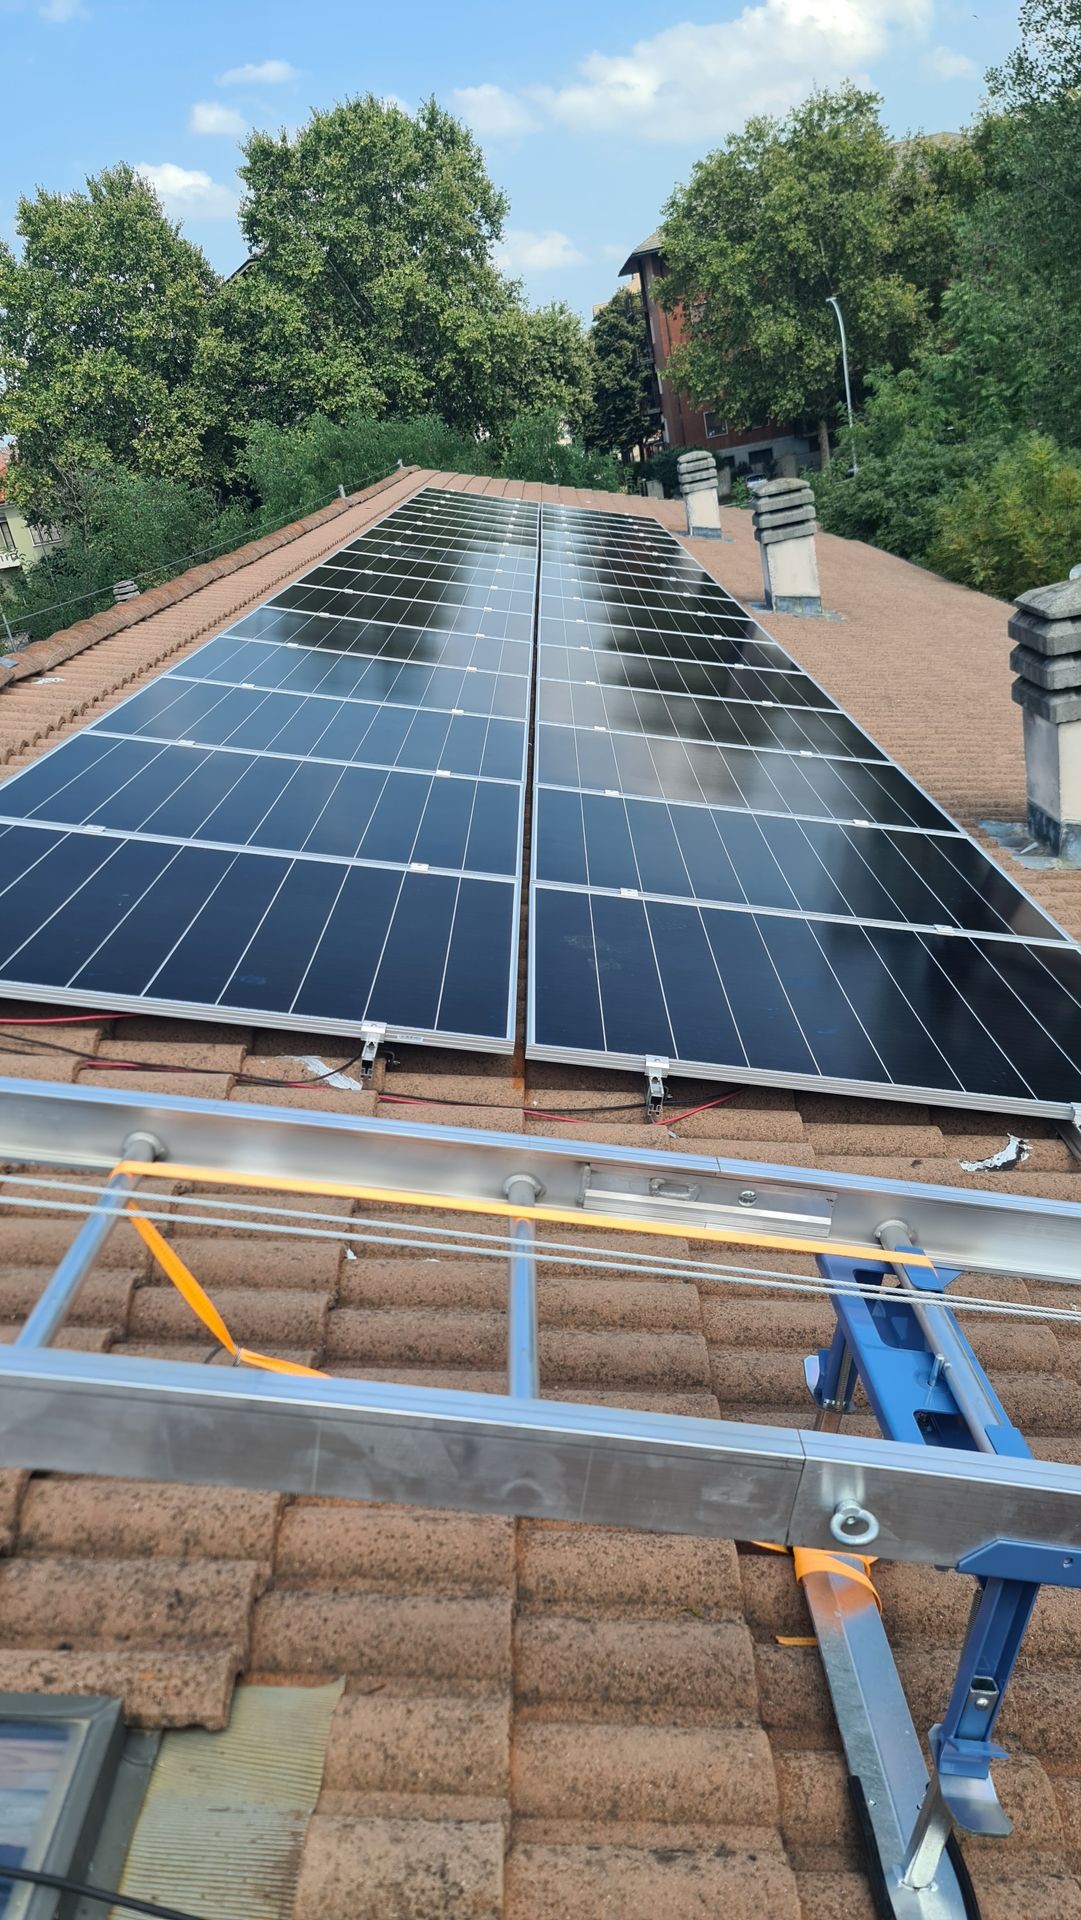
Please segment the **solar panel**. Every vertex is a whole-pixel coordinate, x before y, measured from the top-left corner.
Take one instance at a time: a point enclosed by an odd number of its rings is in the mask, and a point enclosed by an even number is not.
[[[520,502],[426,489],[79,733],[0,786],[0,992],[95,1006],[128,1006],[344,1033],[383,1023],[391,1036],[510,1050],[514,1037],[522,835],[538,548],[538,509]]]
[[[530,1056],[642,1068],[650,1056],[713,1078],[1069,1114],[1081,1097],[1081,952],[664,530],[628,517],[547,505],[542,510],[528,1039]]]

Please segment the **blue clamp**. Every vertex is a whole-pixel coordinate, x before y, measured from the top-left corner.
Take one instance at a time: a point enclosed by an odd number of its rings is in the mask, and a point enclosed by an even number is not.
[[[861,1382],[884,1437],[928,1446],[977,1451],[974,1423],[991,1450],[1002,1456],[1031,1458],[1031,1450],[1009,1418],[943,1296],[959,1270],[906,1265],[904,1247],[888,1262],[860,1262],[822,1255],[817,1263],[824,1278],[861,1289],[831,1295],[837,1323],[833,1341],[806,1363],[808,1385],[819,1407],[841,1415],[851,1410],[857,1384]],[[957,1819],[969,1825],[963,1781],[988,1782],[980,1820],[993,1819],[983,1830],[1007,1831],[1009,1824],[998,1808],[989,1778],[990,1763],[1005,1754],[992,1735],[1041,1584],[1081,1587],[1081,1548],[1002,1539],[961,1558],[956,1567],[978,1579],[980,1592],[968,1629],[954,1686],[942,1722],[930,1732],[941,1788]],[[883,1288],[882,1282],[899,1265],[912,1289]],[[934,1311],[922,1319],[913,1309],[913,1289]]]

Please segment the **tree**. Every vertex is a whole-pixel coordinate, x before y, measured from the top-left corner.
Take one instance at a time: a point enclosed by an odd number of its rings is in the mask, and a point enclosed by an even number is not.
[[[1021,321],[1028,363],[1024,415],[1017,424],[1048,430],[1076,446],[1081,440],[1081,333],[1076,322],[1081,303],[1081,31],[1081,0],[1023,0],[1020,10],[1021,44],[1004,66],[986,75],[992,110],[979,134],[987,156],[988,190],[974,217],[966,273]]]
[[[648,338],[639,296],[629,288],[622,288],[599,310],[590,332],[594,364],[594,400],[587,432],[588,444],[629,458],[634,447],[640,448],[656,423],[657,408]]]
[[[696,405],[718,407],[735,427],[805,415],[817,419],[824,464],[829,459],[828,427],[843,392],[837,323],[826,297],[836,294],[843,308],[853,371],[904,363],[926,326],[927,295],[890,261],[896,233],[890,203],[897,156],[878,119],[879,96],[847,85],[836,92],[815,92],[783,121],[759,116],[694,169],[689,185],[676,189],[665,210],[664,235],[668,272],[661,289],[667,308],[682,307],[690,335],[669,362],[672,377],[686,386]]]
[[[524,312],[523,359],[517,383],[514,412],[533,413],[556,409],[572,433],[580,433],[589,415],[593,398],[594,365],[589,340],[579,316],[564,302],[552,302],[546,306]]]
[[[241,221],[253,258],[226,291],[226,334],[244,341],[244,360],[259,369],[250,415],[287,424],[316,411],[333,420],[357,411],[410,416],[434,408],[455,426],[487,426],[503,398],[521,330],[514,290],[493,265],[491,250],[500,236],[507,203],[488,178],[480,148],[465,127],[430,99],[413,114],[370,94],[313,114],[296,135],[254,132],[245,144]]]
[[[120,165],[86,181],[86,193],[38,193],[19,202],[16,225],[23,244],[21,258],[0,242],[0,432],[15,436],[19,453],[9,472],[13,496],[33,520],[68,520],[77,507],[75,475],[115,461],[137,473],[193,482],[203,478],[202,442],[208,423],[203,366],[216,279],[200,250],[186,241],[164,215],[153,189],[128,166]]]

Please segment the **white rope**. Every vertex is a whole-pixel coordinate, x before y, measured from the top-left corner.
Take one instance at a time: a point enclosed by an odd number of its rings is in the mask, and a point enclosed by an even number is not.
[[[259,1202],[199,1196],[197,1204],[214,1212],[180,1211],[189,1196],[155,1195],[159,1205],[147,1204],[148,1194],[140,1192],[137,1203],[144,1217],[159,1222],[220,1229],[226,1219],[248,1211],[273,1216],[264,1220],[236,1218],[240,1231],[352,1244],[506,1260],[512,1247],[511,1234],[433,1226],[425,1222],[399,1222],[392,1232],[384,1219],[268,1205]],[[820,1298],[877,1299],[881,1287],[727,1263],[698,1261],[674,1256],[645,1256],[635,1253],[600,1253],[585,1243],[536,1240],[536,1259],[547,1264],[580,1267],[622,1278],[670,1278],[693,1283],[701,1281],[771,1292],[798,1293]],[[1081,1308],[1045,1306],[952,1293],[909,1292],[890,1286],[890,1301],[909,1305],[942,1303],[951,1309],[1058,1324],[1081,1324]],[[17,1175],[4,1177],[0,1206],[72,1214],[85,1219],[114,1209],[110,1207],[8,1193],[9,1183],[91,1196],[104,1194],[104,1188],[59,1179]],[[311,1226],[313,1219],[336,1223],[329,1226]]]

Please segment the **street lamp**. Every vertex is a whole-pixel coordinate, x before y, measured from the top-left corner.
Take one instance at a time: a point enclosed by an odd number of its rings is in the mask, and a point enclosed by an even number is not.
[[[840,334],[846,401],[850,431],[852,438],[852,462],[851,471],[854,476],[859,471],[855,448],[853,408],[852,404],[845,327],[839,302],[836,296],[830,295],[826,300],[835,310]]]

